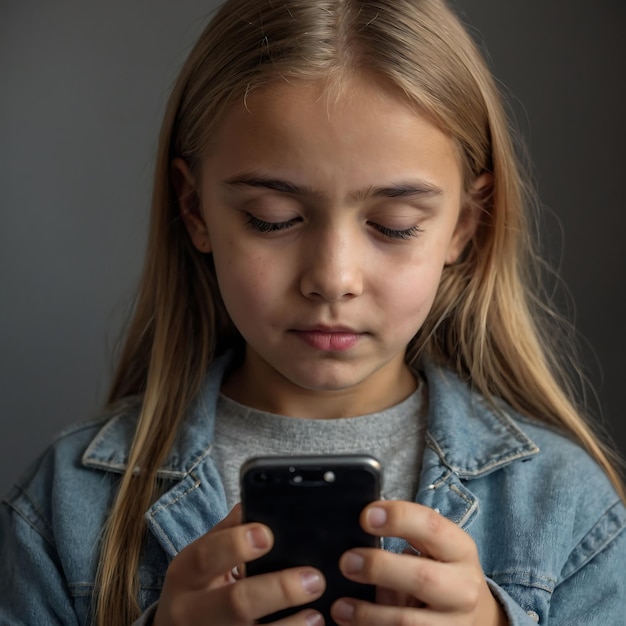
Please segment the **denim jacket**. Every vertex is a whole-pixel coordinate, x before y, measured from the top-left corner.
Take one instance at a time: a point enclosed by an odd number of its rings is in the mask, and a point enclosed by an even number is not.
[[[561,435],[510,410],[495,412],[451,372],[428,365],[423,372],[429,387],[428,434],[416,501],[436,509],[468,532],[476,542],[487,581],[507,613],[511,625],[610,626],[626,625],[626,509],[603,473],[581,449]],[[66,430],[19,480],[0,506],[0,625],[89,625],[89,614],[97,565],[100,534],[126,461],[140,402],[136,400],[98,420]],[[159,476],[166,484],[166,492],[144,513],[148,531],[139,571],[141,605],[145,613],[135,624],[149,624],[163,584],[168,563],[183,547],[203,535],[227,514],[224,490],[211,454],[216,402],[226,362],[224,358],[215,362],[193,408],[189,412]],[[398,552],[407,545],[398,539],[387,539],[384,548]]]

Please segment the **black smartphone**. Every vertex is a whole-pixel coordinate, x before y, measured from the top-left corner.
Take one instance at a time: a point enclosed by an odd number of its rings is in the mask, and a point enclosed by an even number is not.
[[[380,498],[381,463],[369,455],[329,455],[331,456],[261,457],[248,460],[241,468],[241,493],[244,522],[262,522],[270,527],[274,535],[274,544],[271,551],[262,557],[246,564],[246,575],[250,576],[302,565],[312,566],[322,571],[326,579],[326,590],[321,598],[307,606],[323,613],[327,625],[335,624],[330,615],[330,605],[341,596],[375,601],[375,587],[349,581],[340,572],[338,562],[343,552],[355,547],[380,547],[382,540],[365,532],[360,526],[359,517],[365,505]],[[277,612],[262,619],[258,623],[267,623],[302,610],[303,606]]]

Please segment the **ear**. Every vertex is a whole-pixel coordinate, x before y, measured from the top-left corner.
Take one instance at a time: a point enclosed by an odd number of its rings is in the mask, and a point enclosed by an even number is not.
[[[200,209],[200,199],[196,189],[196,182],[186,162],[181,158],[175,158],[172,163],[172,169],[171,173],[173,185],[177,195],[182,219],[184,223],[195,248],[203,253],[210,253],[212,249],[208,228]]]
[[[485,208],[486,200],[490,197],[492,188],[493,178],[492,174],[485,172],[475,179],[469,191],[461,208],[460,214],[446,255],[445,261],[446,265],[451,265],[457,262],[461,256],[467,245],[474,235],[480,222],[481,216]]]

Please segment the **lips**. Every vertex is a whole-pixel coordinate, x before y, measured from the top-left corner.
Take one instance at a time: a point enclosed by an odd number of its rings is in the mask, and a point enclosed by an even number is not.
[[[310,346],[321,351],[332,352],[342,352],[354,347],[360,340],[363,334],[346,327],[325,327],[320,326],[309,329],[295,330],[295,334]]]

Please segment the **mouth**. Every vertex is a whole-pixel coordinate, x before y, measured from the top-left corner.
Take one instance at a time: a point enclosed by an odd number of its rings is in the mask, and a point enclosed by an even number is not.
[[[316,326],[311,328],[297,329],[293,331],[296,335],[311,347],[321,351],[330,352],[343,352],[356,346],[365,334],[343,326],[334,326],[330,327],[322,326]]]
[[[306,332],[335,333],[358,334],[362,334],[361,332],[352,328],[348,326],[340,325],[331,325],[317,324],[319,325],[307,326],[300,328],[295,328],[296,332]]]

